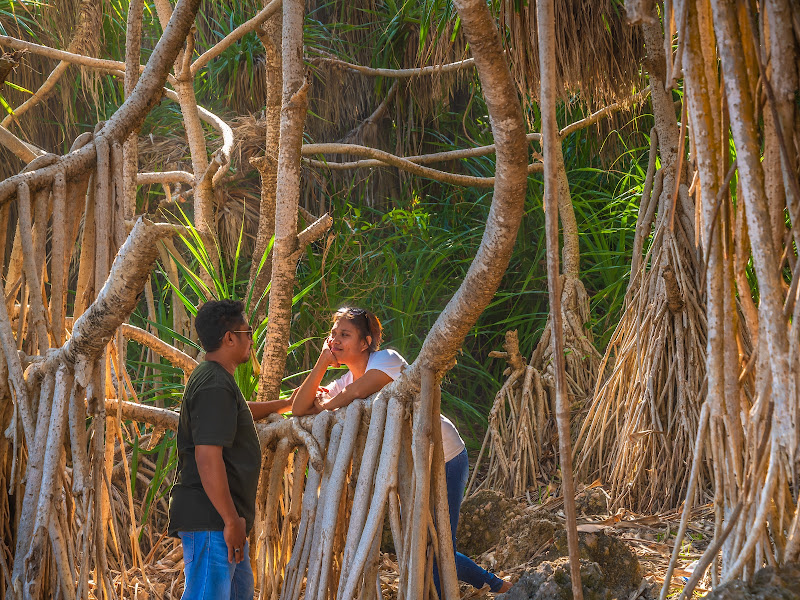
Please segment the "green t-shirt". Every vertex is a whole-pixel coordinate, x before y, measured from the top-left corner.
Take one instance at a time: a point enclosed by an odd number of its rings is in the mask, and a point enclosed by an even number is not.
[[[231,496],[239,516],[245,518],[247,531],[252,528],[255,510],[255,500],[261,463],[261,452],[251,412],[232,376],[218,362],[204,361],[197,366],[188,380],[183,397],[177,434],[178,467],[169,505],[169,535],[176,536],[178,531],[224,530],[224,522],[203,489],[195,457],[195,445],[221,446]]]

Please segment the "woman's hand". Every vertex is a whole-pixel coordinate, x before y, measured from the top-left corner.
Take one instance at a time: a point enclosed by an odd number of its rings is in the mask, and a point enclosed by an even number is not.
[[[313,407],[312,405],[313,414],[317,414],[323,410],[325,410],[325,404],[331,400],[327,395],[328,393],[328,388],[318,387],[315,397]]]
[[[326,368],[331,366],[337,368],[341,366],[339,362],[336,358],[333,353],[330,349],[329,344],[330,339],[328,338],[323,345],[322,351],[318,360],[318,364],[323,364]]]
[[[308,414],[316,414],[321,410],[317,400],[321,393],[320,384],[327,370],[331,366],[340,366],[338,362],[328,346],[328,340],[326,340],[321,353],[316,363],[303,382],[293,393],[292,398],[292,411],[295,416],[300,416]]]

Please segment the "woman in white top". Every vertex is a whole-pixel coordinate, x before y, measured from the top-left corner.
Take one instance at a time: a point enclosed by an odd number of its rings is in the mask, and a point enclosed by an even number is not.
[[[407,364],[404,358],[394,350],[379,350],[382,339],[382,326],[374,314],[363,309],[346,307],[337,311],[333,318],[333,326],[313,369],[293,395],[292,411],[294,415],[314,414],[323,410],[333,410],[346,406],[354,400],[366,398],[398,377]],[[454,550],[456,546],[456,534],[459,512],[469,468],[466,448],[457,430],[450,420],[441,414],[441,422],[449,507]],[[488,584],[493,592],[506,592],[512,585],[480,567],[462,553],[455,553],[458,578],[478,588]],[[327,368],[347,366],[348,372],[324,387],[320,387]],[[435,582],[438,591],[438,572],[435,572]]]

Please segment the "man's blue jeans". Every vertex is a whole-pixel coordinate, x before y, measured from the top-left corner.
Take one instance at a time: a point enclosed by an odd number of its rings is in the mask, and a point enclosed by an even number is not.
[[[182,543],[184,555],[185,588],[180,600],[253,600],[254,592],[254,580],[249,557],[249,545],[246,541],[244,548],[244,558],[240,563],[228,562],[228,551],[222,531],[178,532]]]
[[[467,450],[465,448],[458,456],[445,463],[445,469],[448,503],[450,523],[454,550],[456,549],[456,535],[461,503],[469,474],[469,466]],[[455,556],[456,569],[458,579],[469,584],[478,589],[482,588],[484,584],[489,585],[492,592],[499,591],[504,582],[493,574],[487,571],[478,565],[467,556],[456,551]],[[434,583],[441,598],[441,593],[439,584],[438,569],[434,569]]]

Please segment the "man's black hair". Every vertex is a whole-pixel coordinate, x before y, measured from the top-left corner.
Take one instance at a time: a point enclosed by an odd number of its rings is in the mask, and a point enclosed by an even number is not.
[[[219,349],[222,340],[227,331],[236,329],[246,322],[244,315],[244,305],[242,301],[236,301],[228,299],[221,300],[211,300],[202,305],[198,311],[195,322],[195,326],[201,345],[207,353]]]

